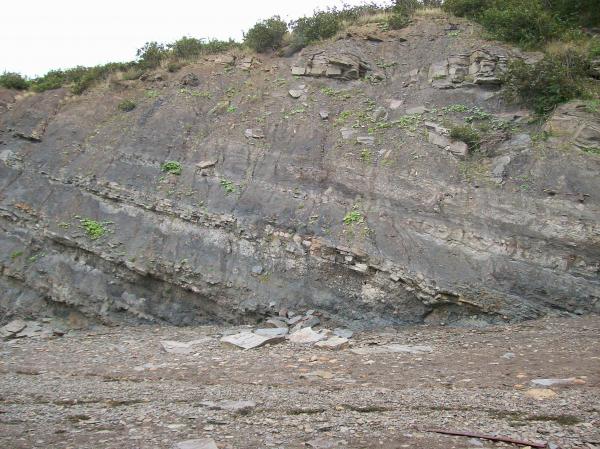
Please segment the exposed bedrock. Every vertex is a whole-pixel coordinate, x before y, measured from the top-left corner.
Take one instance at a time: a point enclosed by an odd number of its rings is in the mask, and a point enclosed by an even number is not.
[[[555,312],[585,313],[600,312],[599,157],[589,148],[597,142],[598,114],[573,106],[559,109],[548,125],[561,131],[543,135],[523,118],[528,114],[501,101],[497,73],[515,53],[472,38],[456,39],[446,35],[444,21],[436,19],[370,40],[357,36],[308,48],[298,58],[254,57],[240,54],[194,63],[173,74],[163,70],[137,81],[112,80],[78,97],[61,90],[22,95],[0,91],[0,315],[9,316],[76,312],[105,322],[152,321],[185,324],[216,321],[251,321],[279,308],[321,310],[337,319],[359,326],[428,322],[473,323],[523,320]],[[494,135],[485,152],[459,156],[427,138],[433,122],[443,129],[471,112],[485,111],[491,124],[510,123]],[[137,108],[124,113],[116,106],[124,99],[133,99]],[[180,175],[164,169],[168,160],[180,163]],[[461,89],[439,89],[442,82]],[[437,71],[444,60],[444,79]]]

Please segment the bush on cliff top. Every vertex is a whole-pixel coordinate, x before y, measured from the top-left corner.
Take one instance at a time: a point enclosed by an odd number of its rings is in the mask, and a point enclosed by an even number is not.
[[[4,72],[0,77],[0,86],[6,88],[10,89],[23,90],[29,88],[29,83],[24,77],[17,73],[9,72]]]
[[[280,47],[284,36],[287,32],[288,28],[287,24],[278,16],[274,16],[270,18],[257,23],[246,33],[244,35],[244,42],[247,46],[260,53],[270,50],[274,50]]]

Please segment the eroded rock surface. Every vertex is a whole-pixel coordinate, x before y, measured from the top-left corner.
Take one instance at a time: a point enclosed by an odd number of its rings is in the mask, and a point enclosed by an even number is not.
[[[301,97],[292,99],[288,91],[298,88],[294,58],[263,57],[260,64],[243,54],[223,55],[184,67],[175,75],[161,69],[142,80],[108,82],[78,97],[64,89],[20,96],[0,92],[5,105],[0,111],[0,309],[6,323],[14,317],[54,313],[110,323],[126,321],[189,324],[216,321],[255,321],[274,311],[319,309],[349,327],[426,322],[478,326],[491,322],[516,321],[556,312],[585,314],[600,311],[598,155],[564,146],[559,137],[544,138],[542,129],[517,118],[525,115],[487,89],[511,53],[509,49],[491,51],[469,33],[458,39],[448,36],[446,18],[416,19],[415,23],[376,42],[353,36],[307,48],[299,59],[320,77],[304,76]],[[429,141],[425,121],[444,127],[446,121],[464,124],[470,114],[494,132],[487,149],[469,154]],[[469,88],[440,90],[426,80],[429,70],[443,60],[444,82]],[[576,122],[590,124],[576,138],[592,141],[598,115],[577,109]],[[125,99],[134,99],[137,108],[125,114],[116,107]],[[166,162],[177,162],[181,170],[165,170]],[[473,83],[467,78],[473,65]]]

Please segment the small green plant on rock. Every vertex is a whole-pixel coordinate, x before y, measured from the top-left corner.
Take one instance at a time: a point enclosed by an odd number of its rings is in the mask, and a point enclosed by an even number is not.
[[[182,171],[182,164],[176,161],[167,161],[161,165],[161,170],[164,172],[176,175],[180,175]]]
[[[136,104],[133,100],[129,99],[125,99],[118,104],[118,109],[124,112],[128,112],[136,108]]]
[[[360,157],[362,161],[363,162],[367,164],[371,164],[373,160],[373,156],[372,152],[368,149],[363,149],[361,152]]]
[[[232,194],[236,192],[236,188],[235,184],[231,181],[226,179],[222,179],[221,181],[220,179],[220,184],[223,189],[227,195]]]
[[[84,218],[80,220],[81,224],[85,231],[87,236],[91,239],[95,240],[103,236],[107,231],[106,226],[111,222],[100,222],[88,218]]]
[[[18,250],[11,253],[10,256],[11,260],[14,260],[22,256],[23,255],[23,251],[22,250]]]
[[[364,222],[364,218],[357,205],[356,205],[344,216],[343,220],[344,224],[348,225],[352,225],[356,223],[362,223]]]

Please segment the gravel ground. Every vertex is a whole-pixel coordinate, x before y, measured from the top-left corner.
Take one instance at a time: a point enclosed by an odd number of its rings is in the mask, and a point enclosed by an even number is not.
[[[476,330],[425,326],[391,329],[354,335],[349,348],[337,352],[286,343],[247,351],[223,346],[218,339],[233,329],[210,326],[184,328],[147,326],[94,329],[90,331],[70,331],[64,337],[19,339],[0,343],[0,447],[8,449],[27,448],[170,448],[179,441],[211,437],[219,448],[443,448],[514,447],[507,444],[427,432],[426,427],[479,432],[548,443],[550,447],[575,448],[600,448],[600,316],[550,319]],[[190,354],[166,353],[159,344],[161,340],[189,341],[205,338]],[[431,345],[431,353],[378,353],[382,344]],[[566,385],[543,387],[530,382],[538,378],[574,378]],[[364,347],[362,355],[352,352]]]

